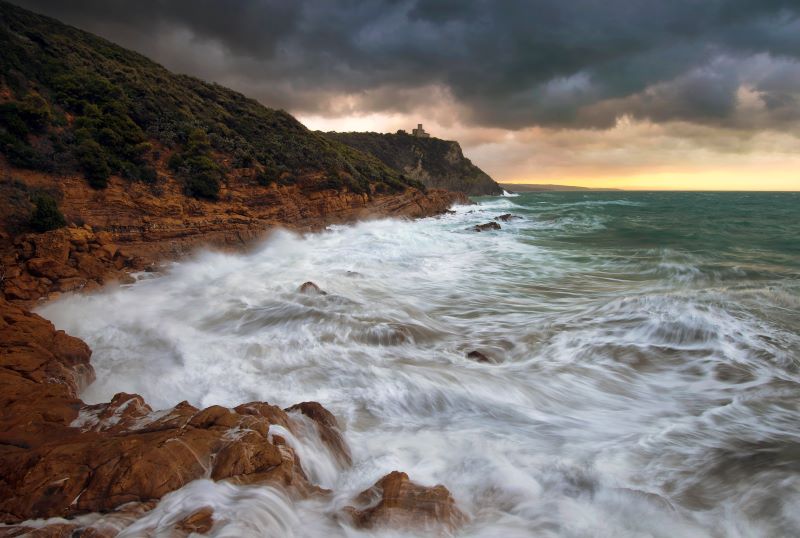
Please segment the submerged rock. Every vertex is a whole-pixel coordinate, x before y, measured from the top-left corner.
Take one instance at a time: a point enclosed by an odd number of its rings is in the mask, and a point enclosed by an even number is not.
[[[373,486],[359,494],[354,501],[355,506],[349,506],[344,509],[352,519],[354,526],[359,528],[388,527],[402,529],[424,528],[429,529],[453,530],[465,522],[466,516],[456,507],[455,502],[448,489],[442,485],[427,487],[412,482],[406,473],[393,471],[382,478]]]
[[[501,226],[496,222],[490,222],[482,224],[476,225],[469,229],[478,232],[494,230],[500,230]]]
[[[327,295],[327,292],[323,291],[318,285],[311,281],[307,281],[300,286],[297,290],[301,293],[313,295]]]
[[[507,213],[494,218],[496,219],[495,220],[506,222],[513,220],[520,220],[523,218],[522,217],[514,215]]]
[[[471,359],[477,362],[486,363],[493,363],[494,361],[479,351],[474,350],[467,353],[467,358]]]
[[[210,531],[214,523],[213,514],[214,512],[212,507],[204,507],[197,510],[177,523],[175,527],[179,530],[188,533],[206,534]]]

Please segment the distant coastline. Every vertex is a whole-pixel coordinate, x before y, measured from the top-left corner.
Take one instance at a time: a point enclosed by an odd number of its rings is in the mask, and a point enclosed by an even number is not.
[[[502,188],[507,191],[520,193],[529,192],[558,191],[621,191],[624,189],[608,188],[593,188],[573,186],[549,184],[525,184],[499,183]]]

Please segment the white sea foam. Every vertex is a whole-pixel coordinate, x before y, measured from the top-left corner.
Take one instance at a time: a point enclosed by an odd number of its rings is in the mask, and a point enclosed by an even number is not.
[[[578,252],[533,239],[550,208],[529,210],[524,220],[503,223],[501,232],[477,234],[466,229],[505,212],[525,212],[509,198],[498,198],[442,217],[413,222],[388,220],[331,228],[322,234],[300,236],[281,231],[248,255],[205,253],[176,266],[165,276],[93,295],[65,297],[40,309],[58,326],[90,343],[98,379],[82,396],[89,402],[107,401],[116,391],[137,392],[158,409],[186,400],[197,406],[264,400],[284,407],[305,400],[318,400],[338,416],[353,454],[354,467],[342,471],[310,436],[292,439],[311,478],[335,492],[331,499],[292,503],[277,490],[198,481],[164,498],[156,510],[127,530],[125,537],[161,532],[201,505],[212,506],[219,517],[214,536],[363,536],[332,515],[385,473],[398,468],[423,484],[445,483],[471,520],[459,536],[797,536],[800,481],[792,472],[799,443],[796,353],[800,346],[798,335],[748,304],[774,300],[777,308],[791,308],[797,297],[780,289],[761,291],[756,284],[742,291],[716,286],[697,256],[670,252],[642,253],[642,259],[622,259],[590,245]],[[565,210],[549,226],[567,233],[597,231],[603,220]],[[310,279],[329,294],[303,295],[296,288]],[[474,348],[494,358],[495,364],[475,363],[465,357]]]

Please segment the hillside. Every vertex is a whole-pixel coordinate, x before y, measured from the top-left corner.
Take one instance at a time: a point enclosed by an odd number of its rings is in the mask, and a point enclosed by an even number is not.
[[[184,75],[176,75],[144,57],[106,40],[0,1],[0,150],[12,166],[59,174],[81,172],[94,188],[103,188],[111,175],[150,184],[160,181],[156,164],[164,152],[170,153],[169,169],[183,180],[186,194],[199,198],[217,199],[230,171],[239,170],[257,183],[301,184],[313,190],[346,188],[356,193],[397,192],[415,184],[373,158],[308,130],[287,112],[270,109],[234,91]]]
[[[0,287],[8,300],[29,302],[50,294],[93,287],[130,270],[186,254],[199,245],[235,246],[254,240],[276,226],[306,229],[373,216],[419,217],[444,212],[458,197],[452,193],[430,191],[369,155],[311,131],[286,112],[270,109],[232,90],[171,72],[142,56],[93,35],[0,1],[0,200]],[[115,245],[104,250],[102,242]]]
[[[397,134],[385,134],[370,132],[324,133],[328,139],[345,144],[360,151],[373,155],[401,175],[402,178],[420,181],[427,187],[444,189],[463,192],[469,195],[502,195],[502,188],[489,176],[464,156],[459,144],[454,141],[447,141],[436,138],[419,138],[398,130]]]

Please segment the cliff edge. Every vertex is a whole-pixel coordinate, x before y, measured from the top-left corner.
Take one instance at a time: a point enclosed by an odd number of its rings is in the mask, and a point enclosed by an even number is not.
[[[458,142],[444,140],[433,137],[418,137],[399,130],[396,134],[386,134],[370,132],[351,132],[345,133],[329,132],[325,134],[330,140],[344,144],[375,157],[383,163],[397,172],[405,179],[418,181],[430,188],[458,191],[474,196],[491,195],[502,195],[503,189],[491,177],[465,157]]]

